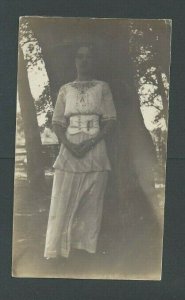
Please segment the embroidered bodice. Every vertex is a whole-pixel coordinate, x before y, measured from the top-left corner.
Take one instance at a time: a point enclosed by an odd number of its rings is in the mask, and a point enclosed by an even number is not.
[[[116,118],[116,113],[115,108],[113,103],[112,94],[110,90],[109,86],[106,82],[95,80],[89,81],[75,81],[68,83],[64,85],[60,88],[53,116],[53,122],[59,123],[66,126],[66,119],[73,115],[87,115],[85,114],[91,115],[91,114],[100,116],[104,119],[109,119]]]

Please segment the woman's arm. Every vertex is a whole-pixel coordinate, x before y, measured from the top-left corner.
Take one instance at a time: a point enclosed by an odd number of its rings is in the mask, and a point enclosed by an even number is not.
[[[90,150],[98,143],[108,135],[110,134],[115,127],[116,123],[116,120],[114,119],[112,120],[108,120],[101,123],[103,123],[99,132],[97,136],[87,140],[83,142],[79,145],[80,147],[79,152],[80,150],[81,155],[83,156]]]
[[[65,145],[66,147],[74,156],[79,157],[80,157],[80,154],[78,150],[78,145],[74,144],[70,142],[69,141],[66,136],[65,131],[66,133],[66,128],[58,124],[53,124],[53,129],[58,139],[60,145],[61,143]]]
[[[104,121],[103,120],[101,128],[97,136],[93,139],[94,141],[94,145],[96,145],[100,140],[105,138],[107,135],[111,134],[112,130],[115,128],[116,124],[116,120],[114,119],[110,120]]]
[[[65,145],[67,145],[67,139],[65,133],[66,129],[62,126],[58,124],[53,124],[53,129],[58,139],[60,145],[62,143]]]

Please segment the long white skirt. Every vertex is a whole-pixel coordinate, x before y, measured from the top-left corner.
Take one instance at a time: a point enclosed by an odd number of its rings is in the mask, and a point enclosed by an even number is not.
[[[44,257],[52,257],[61,256],[68,257],[71,248],[83,249],[91,253],[96,253],[97,241],[100,229],[102,216],[103,202],[108,176],[108,171],[95,172],[73,173],[62,171],[58,169],[55,169],[52,192],[51,202],[49,214],[44,255]]]

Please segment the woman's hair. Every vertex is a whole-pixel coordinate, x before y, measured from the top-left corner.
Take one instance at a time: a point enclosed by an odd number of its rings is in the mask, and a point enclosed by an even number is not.
[[[93,57],[97,57],[97,50],[94,44],[92,43],[86,42],[82,42],[84,43],[78,43],[75,48],[75,58],[76,56],[76,55],[79,49],[83,47],[84,47],[88,48],[91,52],[93,56]]]

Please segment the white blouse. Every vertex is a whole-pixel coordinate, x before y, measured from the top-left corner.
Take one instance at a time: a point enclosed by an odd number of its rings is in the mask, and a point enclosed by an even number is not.
[[[59,91],[53,115],[52,123],[61,125],[67,129],[69,126],[69,120],[71,116],[90,116],[96,115],[101,122],[112,119],[116,119],[116,112],[111,91],[109,86],[106,82],[95,80],[89,81],[73,81],[62,86]],[[111,169],[104,140],[101,140],[94,148],[87,153],[83,158],[79,159],[73,156],[71,152],[62,144],[61,145],[59,154],[53,167],[70,172],[85,172],[109,170]],[[67,138],[73,143],[79,143],[93,136],[89,133],[80,129],[75,132],[77,134],[70,134],[70,131],[66,131]]]
[[[89,81],[74,81],[69,83],[62,86],[59,91],[53,116],[53,123],[58,123],[64,126],[68,126],[66,121],[70,116],[75,115],[79,115],[96,114],[100,116],[101,120],[116,119],[116,112],[113,101],[112,94],[110,90],[109,86],[106,82],[95,80]]]

